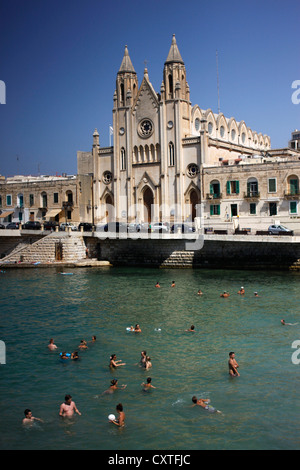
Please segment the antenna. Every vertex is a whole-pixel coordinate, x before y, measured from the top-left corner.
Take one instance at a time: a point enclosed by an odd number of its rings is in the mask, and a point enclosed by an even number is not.
[[[217,85],[218,101],[218,113],[220,113],[220,104],[219,87],[219,78],[218,61],[218,50],[216,50],[216,60],[217,76]]]

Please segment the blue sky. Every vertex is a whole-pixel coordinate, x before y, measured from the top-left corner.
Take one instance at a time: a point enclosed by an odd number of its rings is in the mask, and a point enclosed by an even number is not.
[[[216,49],[219,57],[220,107],[225,116],[245,121],[250,128],[271,136],[272,148],[286,147],[292,130],[300,127],[300,106],[292,103],[292,81],[300,80],[299,29],[300,0],[238,0],[209,2],[201,0],[155,0],[145,3],[134,0],[50,0],[0,0],[0,79],[6,83],[6,105],[0,105],[0,174],[7,176],[18,174],[77,174],[77,150],[87,151],[91,150],[93,130],[97,127],[102,147],[109,145],[109,127],[112,123],[112,111],[116,77],[126,44],[141,85],[146,60],[150,80],[156,91],[160,91],[164,64],[170,48],[173,32],[186,67],[192,105],[218,112],[216,65]]]

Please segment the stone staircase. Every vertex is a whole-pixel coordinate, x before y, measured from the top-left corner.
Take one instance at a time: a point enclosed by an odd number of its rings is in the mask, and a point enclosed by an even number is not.
[[[194,251],[175,251],[166,259],[165,259],[161,265],[161,267],[170,268],[174,267],[175,268],[191,268],[193,267],[194,259]]]
[[[86,247],[84,239],[81,235],[71,235],[63,233],[52,233],[35,242],[30,245],[23,246],[15,249],[7,256],[1,260],[1,264],[14,263],[41,263],[41,264],[58,262],[60,261],[65,262],[74,262],[86,258]]]

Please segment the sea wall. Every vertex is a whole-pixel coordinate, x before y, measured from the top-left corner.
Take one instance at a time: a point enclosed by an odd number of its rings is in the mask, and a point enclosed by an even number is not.
[[[213,235],[204,237],[202,249],[197,250],[187,249],[186,240],[169,238],[161,239],[106,239],[92,238],[86,239],[86,244],[89,250],[90,256],[94,256],[99,259],[108,261],[115,266],[141,266],[175,268],[211,268],[252,269],[288,269],[293,265],[297,266],[297,262],[300,258],[300,238],[287,239],[287,237],[264,237],[241,235],[243,236],[231,236]]]

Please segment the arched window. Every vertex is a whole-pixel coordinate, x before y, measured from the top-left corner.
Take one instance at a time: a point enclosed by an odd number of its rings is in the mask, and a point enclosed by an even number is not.
[[[174,145],[171,141],[169,144],[169,166],[174,166],[175,164],[175,158]]]
[[[124,104],[124,85],[122,82],[120,85],[120,94],[121,104]]]
[[[124,148],[122,146],[120,153],[120,170],[126,170],[126,153]]]
[[[171,74],[168,76],[169,84],[169,97],[172,98],[173,98],[173,78]]]

